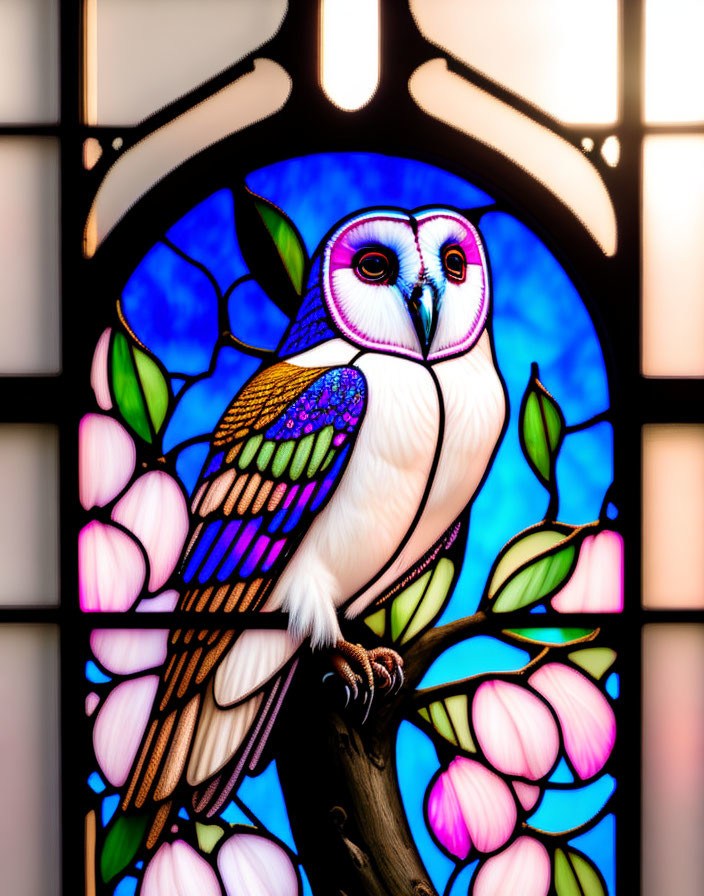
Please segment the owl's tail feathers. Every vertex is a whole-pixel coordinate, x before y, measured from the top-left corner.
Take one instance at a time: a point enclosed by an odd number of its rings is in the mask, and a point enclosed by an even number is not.
[[[232,792],[236,789],[245,773],[256,771],[298,664],[298,658],[294,658],[292,662],[285,668],[259,692],[236,706],[225,711],[232,719],[236,727],[243,729],[241,738],[230,760],[212,777],[194,792],[192,802],[194,811],[210,818],[221,810]],[[189,774],[193,766],[193,757],[189,769]],[[204,713],[208,710],[205,704]]]
[[[159,842],[161,834],[170,816],[173,802],[170,798],[183,773],[196,725],[202,695],[196,694],[184,705],[174,709],[167,715],[153,719],[147,731],[121,806],[123,813],[131,807],[138,810],[146,808],[152,813],[155,802],[158,807],[147,836],[146,845],[149,850]]]

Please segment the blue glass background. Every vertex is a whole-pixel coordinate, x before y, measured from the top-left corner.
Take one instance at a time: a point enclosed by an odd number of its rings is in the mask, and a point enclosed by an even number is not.
[[[490,473],[473,506],[465,562],[455,591],[440,623],[473,613],[477,606],[491,565],[505,541],[544,516],[548,497],[523,458],[517,435],[517,412],[534,362],[538,362],[540,379],[561,405],[568,424],[582,423],[609,408],[609,392],[602,351],[592,321],[574,285],[553,255],[532,231],[510,214],[495,210],[490,196],[452,174],[419,162],[367,153],[328,153],[280,162],[249,174],[246,186],[281,207],[297,226],[311,255],[337,222],[365,207],[445,205],[462,209],[487,209],[479,218],[491,269],[493,292],[493,334],[498,365],[507,387],[511,412],[507,431]],[[143,258],[122,293],[123,312],[136,335],[161,360],[171,377],[177,405],[164,435],[163,450],[177,452],[176,471],[189,492],[193,491],[208,450],[207,439],[234,395],[259,367],[259,359],[227,346],[213,354],[218,334],[218,302],[226,302],[232,333],[243,342],[272,350],[278,343],[288,322],[249,275],[236,240],[232,194],[221,189],[176,222]],[[580,524],[596,519],[613,476],[613,434],[610,424],[602,422],[566,437],[557,466],[561,521]],[[411,724],[403,721],[397,737],[397,762],[399,783],[408,820],[422,858],[438,890],[443,891],[455,866],[433,843],[422,816],[423,796],[439,763],[430,739]],[[434,662],[421,684],[425,687],[485,671],[514,670],[527,662],[527,652],[491,638],[476,637],[452,648]],[[274,762],[258,778],[246,779],[222,818],[233,821],[255,816],[295,852],[295,848]],[[560,768],[533,817],[565,831],[568,818],[602,808],[613,780],[607,775],[580,789],[577,801],[566,807],[567,791],[558,789],[566,769]],[[613,873],[613,816],[608,816],[590,832],[572,842],[595,861],[612,887]],[[452,896],[465,891],[475,866],[463,870],[452,886]],[[618,694],[618,678],[609,678],[610,695]],[[90,680],[101,681],[97,667],[89,669]],[[186,441],[199,437],[205,441],[178,448]]]

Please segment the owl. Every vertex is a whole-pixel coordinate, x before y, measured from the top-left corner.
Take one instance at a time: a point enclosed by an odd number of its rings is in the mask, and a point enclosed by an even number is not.
[[[402,681],[402,658],[384,646],[370,650],[345,642],[339,621],[358,617],[439,546],[470,505],[495,452],[505,419],[505,390],[495,364],[488,324],[490,305],[488,269],[480,237],[471,223],[457,211],[438,207],[408,211],[380,208],[359,213],[339,223],[313,256],[304,297],[272,363],[246,383],[218,423],[192,504],[192,524],[180,566],[180,612],[193,618],[193,625],[173,632],[154,707],[123,798],[123,811],[148,810],[153,819],[146,844],[154,847],[169,819],[176,789],[191,788],[194,812],[211,816],[221,809],[245,772],[255,769],[296,667],[298,652],[307,648],[330,651],[332,667],[354,697],[363,691],[365,699]],[[225,630],[208,627],[209,612],[288,613],[288,629]]]

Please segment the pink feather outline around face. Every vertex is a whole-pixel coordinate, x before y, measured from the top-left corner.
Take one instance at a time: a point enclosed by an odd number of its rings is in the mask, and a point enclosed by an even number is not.
[[[336,271],[350,266],[355,252],[345,241],[345,235],[362,221],[373,216],[378,220],[396,221],[410,225],[412,219],[420,223],[434,219],[445,219],[461,225],[467,234],[460,242],[466,257],[468,269],[479,268],[481,279],[481,291],[477,309],[468,331],[462,338],[439,350],[430,352],[426,360],[431,362],[462,354],[470,350],[477,341],[485,326],[488,315],[488,287],[487,264],[484,250],[476,228],[461,214],[442,209],[428,209],[417,214],[381,208],[361,213],[346,221],[335,231],[326,244],[323,254],[323,266],[322,287],[326,306],[341,333],[362,348],[374,350],[387,351],[392,347],[394,354],[416,360],[424,360],[421,351],[384,340],[376,339],[359,332],[332,299],[333,291],[332,277]]]

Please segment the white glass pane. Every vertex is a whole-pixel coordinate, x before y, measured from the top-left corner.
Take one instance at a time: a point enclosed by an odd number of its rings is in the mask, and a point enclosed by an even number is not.
[[[700,0],[645,0],[645,101],[644,106],[646,122],[690,122],[704,119],[704,55],[701,50],[704,40],[704,3]]]
[[[0,567],[0,606],[56,604],[58,600],[58,439],[56,427],[28,424],[0,426]]]
[[[172,170],[211,144],[279,110],[287,101],[291,88],[291,79],[281,66],[269,59],[257,59],[253,70],[153,133],[125,152],[109,170],[99,189],[90,212],[86,228],[84,249],[86,256],[91,256],[101,241],[133,204],[158,181]]]
[[[692,135],[658,136],[645,137],[643,155],[643,227],[642,366],[644,375],[661,376],[704,376],[704,255],[701,238],[704,231],[704,137]]]
[[[377,88],[379,76],[379,0],[322,0],[321,43],[321,78],[324,90],[333,103],[346,110],[356,110],[368,103]]]
[[[704,425],[657,424],[644,426],[643,431],[643,508],[643,559],[642,582],[643,603],[646,607],[693,608],[704,609]]]
[[[473,68],[565,123],[615,123],[618,113],[618,63],[619,21],[618,0],[456,0],[410,0],[411,9],[424,36]]]
[[[286,0],[127,0],[86,0],[85,9],[86,82],[85,117],[88,123],[113,124],[129,124],[136,123],[236,62],[271,38],[279,28],[287,8]]]
[[[54,122],[58,119],[59,109],[58,30],[58,0],[0,0],[0,123],[23,123]]]
[[[2,137],[0,141],[0,374],[56,373],[59,368],[59,180],[58,143],[52,138]]]
[[[411,95],[423,110],[495,149],[512,160],[549,189],[575,214],[608,256],[616,251],[616,225],[613,205],[601,177],[582,151],[547,129],[448,69],[445,60],[435,59],[420,66],[412,75],[409,84]]]
[[[55,626],[1,625],[0,630],[0,741],[0,802],[0,896],[60,896],[59,726],[58,698],[59,690],[58,632]]]
[[[645,626],[643,637],[643,787],[642,896],[702,896],[704,885],[704,755],[704,625],[669,624]]]

